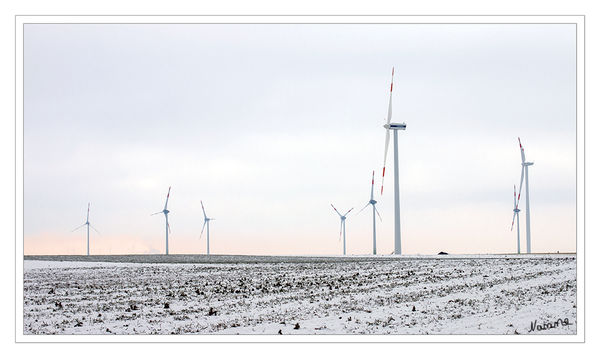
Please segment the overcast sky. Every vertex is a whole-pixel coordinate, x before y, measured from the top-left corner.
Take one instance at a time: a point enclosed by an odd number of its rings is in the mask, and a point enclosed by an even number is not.
[[[395,66],[393,121],[406,122],[408,130],[399,133],[402,248],[405,254],[466,253],[500,253],[516,251],[516,233],[510,231],[513,205],[513,183],[518,185],[521,167],[517,136],[521,137],[530,166],[532,251],[537,252],[575,251],[576,169],[575,25],[366,25],[65,25],[25,25],[24,64],[24,211],[25,254],[85,254],[85,230],[70,231],[85,222],[86,203],[91,202],[90,221],[102,234],[91,233],[90,253],[164,253],[164,217],[149,215],[162,209],[170,185],[170,253],[205,253],[206,241],[198,239],[202,225],[201,199],[211,217],[211,254],[341,254],[339,219],[329,204],[343,210],[355,207],[347,221],[347,253],[366,254],[371,251],[371,210],[355,215],[369,200],[371,172],[376,170],[376,193],[380,184],[391,67]],[[393,153],[390,147],[385,195],[376,197],[383,221],[378,221],[378,253],[393,252]],[[523,252],[525,213],[521,217]]]

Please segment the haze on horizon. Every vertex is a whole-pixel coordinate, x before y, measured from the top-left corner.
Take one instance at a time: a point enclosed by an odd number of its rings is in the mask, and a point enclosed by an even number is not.
[[[25,24],[24,37],[24,254],[85,254],[85,231],[70,232],[85,221],[86,203],[91,202],[90,222],[102,233],[90,233],[90,254],[164,253],[164,217],[149,215],[163,209],[167,188],[171,185],[169,253],[205,253],[206,239],[198,240],[203,221],[200,199],[204,204],[211,221],[211,254],[341,254],[339,219],[329,204],[343,210],[355,207],[346,222],[348,255],[371,253],[371,210],[356,214],[369,200],[371,173],[375,169],[376,193],[380,184],[391,67],[395,67],[392,121],[407,122],[407,131],[399,133],[402,254],[471,253],[516,253],[516,232],[510,231],[514,183],[518,187],[521,168],[517,137],[521,137],[530,166],[532,252],[576,252],[576,71],[575,24],[358,25],[58,24]],[[389,147],[384,196],[375,196],[384,222],[377,221],[378,254],[393,252],[393,146]],[[525,247],[524,210],[521,214],[522,253]]]

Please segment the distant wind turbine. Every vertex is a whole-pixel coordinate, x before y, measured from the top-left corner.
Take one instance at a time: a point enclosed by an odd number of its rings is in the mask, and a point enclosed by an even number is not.
[[[204,206],[203,207],[203,203],[201,200],[201,204],[203,212],[204,218],[204,222],[200,236],[200,240],[201,239],[205,226],[207,230],[207,250],[206,248],[207,255],[210,255],[210,250],[209,241],[210,235],[209,237],[210,231],[209,227],[210,225],[210,221],[214,220],[216,219],[207,217]]]
[[[352,208],[342,215],[335,207],[331,204],[332,207],[339,216],[341,221],[340,226],[340,240],[342,236],[342,231],[343,233],[343,255],[346,255],[346,238],[345,221],[349,212],[350,212],[354,209]]]
[[[516,194],[516,186],[514,186],[514,202],[513,215],[511,227],[512,232],[515,221],[515,217],[516,217],[517,227],[517,253],[520,254],[520,232],[519,215],[520,209],[518,209],[518,206]]]
[[[163,211],[157,212],[153,214],[151,214],[151,216],[156,215],[162,213],[165,215],[166,227],[166,255],[170,254],[169,253],[168,246],[168,238],[170,231],[171,233],[170,227],[168,221],[168,215],[170,211],[168,210],[167,209],[168,202],[170,194],[171,187],[169,187],[168,192],[166,199],[165,205]]]
[[[381,217],[375,206],[377,202],[377,201],[374,200],[374,172],[373,170],[372,178],[372,182],[370,199],[368,203],[359,211],[359,215],[368,205],[372,205],[373,215],[373,255],[376,255],[376,217],[375,219],[376,213],[379,217],[381,221]]]
[[[527,253],[530,254],[531,252],[531,247],[530,224],[530,213],[529,190],[528,171],[528,167],[534,164],[533,162],[526,162],[524,151],[524,149],[521,143],[520,138],[518,138],[519,142],[522,164],[521,162],[522,167],[519,194],[517,200],[517,207],[520,201],[521,192],[523,184],[523,179],[525,179],[525,187],[526,209],[526,237]]]
[[[393,85],[394,67],[392,70],[392,80],[390,88],[390,97],[389,101],[387,121],[384,127],[386,131],[384,158],[382,178],[381,195],[383,195],[383,187],[386,165],[386,160],[390,136],[390,130],[393,130],[394,134],[394,221],[395,225],[394,238],[394,254],[401,255],[401,237],[400,214],[399,183],[398,148],[398,138],[397,131],[406,129],[406,123],[390,123],[392,115],[392,97]]]
[[[90,224],[89,219],[90,203],[88,203],[88,207],[87,212],[86,221],[83,225],[79,226],[73,230],[71,231],[73,232],[83,227],[83,226],[87,226],[87,256],[89,256],[90,255],[89,250],[89,230],[90,226],[95,232],[100,233]]]

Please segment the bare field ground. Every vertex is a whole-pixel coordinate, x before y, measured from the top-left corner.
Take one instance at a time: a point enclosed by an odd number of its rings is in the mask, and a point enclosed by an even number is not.
[[[309,256],[303,257],[196,255],[51,256],[26,256],[24,263],[24,334],[537,334],[576,334],[576,254],[559,255],[524,255],[370,256],[341,257]],[[543,327],[545,323],[554,323],[562,319],[556,327],[530,332],[532,322]]]

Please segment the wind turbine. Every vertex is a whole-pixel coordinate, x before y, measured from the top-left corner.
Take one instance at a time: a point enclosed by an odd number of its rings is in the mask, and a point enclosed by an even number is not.
[[[86,222],[82,225],[72,230],[72,232],[73,232],[83,227],[83,226],[87,226],[87,256],[89,256],[89,228],[92,227],[92,229],[98,233],[100,233],[90,224],[89,219],[90,203],[88,203],[88,207],[87,211]]]
[[[392,111],[392,97],[393,85],[394,67],[392,70],[392,79],[390,89],[390,96],[388,110],[387,122],[384,126],[386,133],[383,170],[382,177],[381,195],[383,195],[383,187],[386,165],[386,160],[390,136],[390,130],[394,131],[394,220],[395,224],[394,239],[394,254],[401,255],[401,237],[400,214],[399,184],[398,149],[398,131],[406,129],[406,123],[391,123]]]
[[[209,236],[210,230],[209,232],[210,221],[216,219],[207,217],[202,201],[201,200],[201,204],[203,212],[204,218],[204,222],[200,236],[200,240],[201,239],[205,226],[207,230],[207,255],[211,254],[210,253],[209,248]]]
[[[167,206],[170,194],[171,187],[169,187],[168,192],[166,199],[165,205],[163,211],[157,212],[153,214],[151,214],[151,216],[156,215],[162,213],[165,215],[166,227],[166,255],[170,254],[169,253],[168,248],[168,237],[171,230],[168,221],[168,215],[170,211],[168,209],[167,211]]]
[[[340,217],[341,222],[340,227],[340,240],[342,236],[342,231],[343,233],[343,255],[346,255],[346,236],[345,225],[345,221],[349,212],[350,212],[354,209],[352,208],[349,210],[343,215],[331,204],[332,207],[335,211]]]
[[[370,201],[359,211],[359,215],[368,205],[372,205],[373,213],[373,255],[376,255],[376,222],[375,215],[377,214],[381,221],[381,217],[375,206],[377,202],[377,201],[374,200],[374,170],[372,176],[372,181],[371,192]]]
[[[522,164],[521,162],[522,167],[520,185],[519,194],[517,200],[517,206],[520,201],[521,192],[523,184],[523,179],[525,179],[526,210],[526,239],[527,253],[530,254],[531,252],[530,222],[530,213],[529,190],[528,171],[528,167],[534,164],[533,162],[526,162],[524,151],[524,149],[521,143],[520,138],[518,138],[519,142]]]
[[[513,229],[515,219],[516,216],[517,226],[517,253],[520,254],[520,232],[519,215],[520,209],[518,209],[517,199],[516,194],[516,186],[514,186],[514,202],[513,217],[511,227],[511,232]]]

